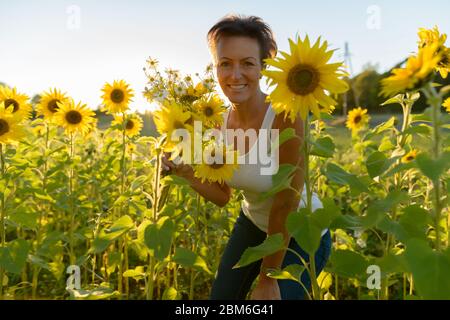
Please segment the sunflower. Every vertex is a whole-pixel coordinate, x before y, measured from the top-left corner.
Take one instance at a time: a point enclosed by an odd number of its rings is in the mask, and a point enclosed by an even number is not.
[[[348,128],[352,130],[352,132],[356,132],[363,128],[364,126],[368,124],[369,118],[367,114],[367,109],[363,109],[359,107],[349,111],[347,120],[346,125]]]
[[[187,111],[183,111],[182,107],[172,102],[166,102],[160,109],[156,110],[153,114],[154,115],[153,119],[155,123],[157,129],[160,134],[166,134],[167,138],[165,145],[165,151],[169,152],[179,141],[172,141],[171,138],[173,132],[177,129],[186,129],[190,134],[194,128],[187,121],[191,119],[191,113]]]
[[[140,133],[141,129],[142,129],[143,123],[142,119],[139,115],[135,114],[126,114],[125,117],[126,117],[125,132],[128,137],[132,137]],[[113,119],[112,125],[118,125],[122,126],[123,124],[123,116],[121,115],[114,115],[114,121]]]
[[[450,112],[450,98],[448,98],[444,101],[443,106],[449,114]]]
[[[201,180],[202,184],[205,181],[222,183],[232,177],[234,172],[238,167],[237,158],[238,160],[238,153],[229,146],[224,144],[210,143],[205,148],[203,160],[204,160],[202,164],[194,166],[194,175]]]
[[[129,103],[132,102],[132,97],[134,97],[133,90],[129,88],[129,85],[123,80],[116,81],[116,79],[112,85],[107,82],[101,90],[105,93],[102,97],[105,108],[109,113],[125,112],[128,108]]]
[[[32,128],[32,132],[37,136],[42,136],[44,135],[46,131],[46,127],[43,125],[40,124]]]
[[[402,157],[401,162],[406,163],[407,163],[415,159],[417,155],[417,150],[415,150],[413,149],[407,153]]]
[[[136,149],[136,144],[131,143],[127,143],[126,146],[126,151],[131,155],[135,153],[137,148]]]
[[[439,72],[442,78],[445,79],[447,78],[448,74],[450,71],[450,48],[445,48],[442,54],[442,56],[441,60],[438,64],[438,66],[436,69],[437,72]]]
[[[29,119],[32,108],[31,104],[29,102],[29,97],[24,94],[18,93],[16,88],[11,89],[5,86],[0,86],[0,102],[4,102],[5,108],[11,108],[13,113],[17,115],[21,119]]]
[[[208,88],[201,82],[198,82],[194,89],[195,95],[199,96],[199,97],[207,93],[208,92]]]
[[[400,92],[416,90],[423,86],[432,74],[440,60],[441,55],[437,52],[438,48],[438,43],[434,43],[429,46],[421,48],[416,56],[412,56],[407,60],[405,68],[397,68],[392,71],[392,75],[386,78],[381,80],[382,87],[382,93],[384,96],[388,96],[396,94]]]
[[[0,144],[7,144],[12,143],[17,141],[25,135],[24,127],[20,124],[21,118],[13,114],[12,108],[6,108],[4,102],[0,102]]]
[[[203,86],[199,83],[194,87],[192,83],[187,86],[183,87],[183,91],[181,92],[177,92],[180,97],[180,102],[184,104],[190,105],[200,98],[206,91],[205,91]]]
[[[47,92],[45,92],[41,95],[40,102],[36,106],[38,113],[44,117],[47,120],[51,122],[58,109],[58,103],[67,103],[69,98],[63,93],[59,90],[55,89],[51,89]]]
[[[149,68],[153,69],[157,69],[158,64],[158,60],[154,59],[150,57],[146,60],[146,62]]]
[[[95,132],[96,134],[96,130],[98,127],[98,119],[96,118],[92,118],[92,122],[90,123],[86,132],[84,135],[84,138],[88,139],[89,138],[94,137]],[[95,117],[95,112],[94,115]]]
[[[56,123],[64,128],[66,132],[71,134],[77,132],[79,132],[84,135],[92,131],[96,123],[95,114],[92,110],[88,109],[86,105],[81,103],[75,104],[74,100],[70,99],[66,104],[58,103],[58,109],[54,116]]]
[[[418,44],[419,48],[422,48],[431,44],[437,42],[444,44],[446,40],[446,34],[441,35],[437,26],[436,25],[433,29],[419,28],[418,34],[419,38],[419,40]]]
[[[219,96],[215,94],[211,94],[203,97],[196,101],[193,105],[195,112],[196,118],[201,121],[205,126],[209,127],[213,127],[220,126],[224,120],[222,115],[225,110],[223,106],[223,103]]]
[[[328,114],[330,114],[331,115],[335,109],[335,106],[331,105],[327,106],[323,106],[319,104],[319,108],[321,112]]]
[[[441,77],[445,79],[450,71],[450,49],[445,46],[445,43],[447,38],[447,34],[440,34],[439,30],[436,26],[432,29],[428,29],[420,28],[418,33],[419,39],[419,48],[421,48],[432,45],[432,44],[437,43],[438,47],[437,53],[441,54],[441,58],[435,70],[440,73]]]
[[[286,112],[286,117],[289,113],[290,121],[294,121],[298,112],[300,112],[301,119],[305,119],[310,109],[316,117],[320,117],[320,105],[326,108],[336,105],[336,101],[326,94],[329,93],[342,93],[348,90],[348,84],[339,77],[347,74],[341,70],[342,62],[329,64],[328,62],[335,50],[327,50],[328,44],[326,41],[321,44],[320,36],[315,44],[311,47],[309,39],[307,35],[303,41],[298,36],[296,44],[293,40],[289,39],[290,49],[290,54],[281,52],[284,58],[267,59],[266,64],[282,70],[280,71],[273,71],[265,70],[261,73],[269,78],[269,86],[278,85],[270,95],[269,98],[276,113]]]

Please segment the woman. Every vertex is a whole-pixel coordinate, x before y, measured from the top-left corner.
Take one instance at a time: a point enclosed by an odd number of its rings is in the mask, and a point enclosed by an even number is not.
[[[195,177],[191,166],[183,164],[176,165],[164,157],[163,168],[190,181],[191,187],[204,197],[222,207],[230,200],[231,188],[242,189],[244,198],[241,210],[222,258],[212,288],[211,299],[245,299],[255,279],[259,276],[258,281],[251,295],[251,299],[304,299],[306,294],[302,286],[293,280],[277,280],[266,276],[267,269],[284,267],[291,264],[302,264],[292,252],[280,251],[248,266],[232,269],[246,249],[261,244],[269,234],[283,233],[286,244],[309,261],[309,257],[288,234],[285,225],[288,214],[304,204],[304,199],[300,202],[300,191],[304,183],[303,170],[303,160],[299,150],[302,142],[303,132],[302,122],[299,117],[293,124],[289,119],[284,120],[284,114],[275,115],[270,103],[266,102],[267,95],[261,91],[259,83],[261,72],[265,67],[264,60],[275,56],[277,48],[271,29],[259,17],[243,17],[234,15],[225,17],[212,27],[208,33],[208,40],[219,84],[224,93],[231,103],[231,107],[225,115],[223,129],[241,129],[245,130],[276,129],[280,132],[287,128],[293,128],[299,138],[288,140],[278,148],[278,160],[280,165],[284,163],[298,166],[291,183],[294,190],[286,189],[265,200],[259,199],[259,195],[272,187],[272,176],[261,175],[261,163],[251,164],[241,164],[231,179],[224,183],[202,183]],[[317,274],[323,269],[330,254],[331,240],[329,231],[324,229],[320,246],[315,256]],[[255,150],[259,142],[248,139],[240,147],[235,136],[234,147],[245,157]],[[310,287],[310,279],[306,271],[300,278],[305,287]],[[313,210],[322,205],[314,195]],[[223,131],[226,141],[228,131]],[[304,191],[301,198],[305,198]]]

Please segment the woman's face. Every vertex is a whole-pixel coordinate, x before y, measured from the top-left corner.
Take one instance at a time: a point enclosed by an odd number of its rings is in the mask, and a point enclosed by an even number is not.
[[[241,104],[246,102],[253,97],[260,91],[259,84],[259,80],[261,76],[260,48],[257,40],[252,38],[237,36],[221,37],[216,46],[216,70],[218,81],[224,93],[233,104]]]

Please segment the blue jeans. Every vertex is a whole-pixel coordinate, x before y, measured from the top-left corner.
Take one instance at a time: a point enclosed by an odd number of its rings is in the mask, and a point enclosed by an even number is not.
[[[210,299],[215,300],[244,300],[251,288],[252,284],[260,272],[260,267],[262,259],[244,267],[233,269],[232,268],[239,260],[245,249],[259,245],[266,239],[266,233],[259,229],[253,222],[249,220],[241,210],[240,214],[237,219],[221,260],[218,268],[217,275],[213,283],[211,292]],[[282,300],[294,300],[303,299],[307,296],[304,289],[298,282],[291,280],[278,280]],[[331,249],[331,238],[329,229],[322,237],[319,247],[315,254],[316,270],[317,276],[325,266],[330,255]],[[291,264],[298,264],[303,265],[299,258],[291,252],[287,251],[282,264],[283,268]],[[309,256],[297,243],[292,236],[289,247],[301,255],[305,261],[309,262]],[[306,288],[310,289],[311,283],[309,275],[306,270],[301,274],[301,281]]]

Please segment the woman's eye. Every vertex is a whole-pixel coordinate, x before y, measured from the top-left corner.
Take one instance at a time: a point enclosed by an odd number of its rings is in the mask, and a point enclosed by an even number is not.
[[[253,66],[255,65],[251,62],[248,61],[244,63],[246,64],[244,65],[249,66]]]
[[[222,67],[226,67],[229,66],[229,63],[227,62],[224,62],[220,63],[221,68]]]

